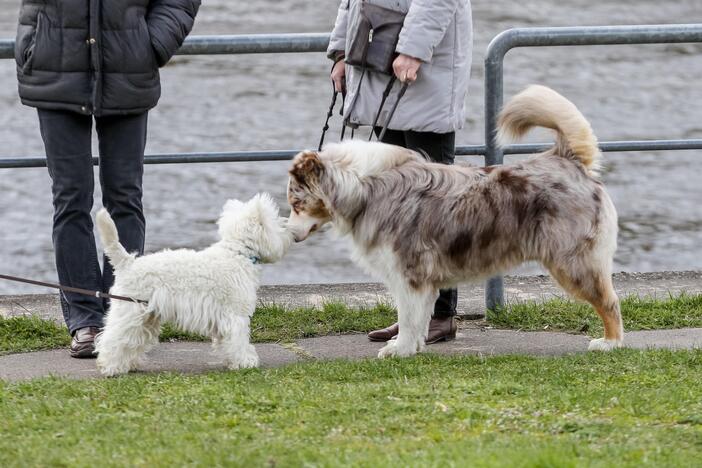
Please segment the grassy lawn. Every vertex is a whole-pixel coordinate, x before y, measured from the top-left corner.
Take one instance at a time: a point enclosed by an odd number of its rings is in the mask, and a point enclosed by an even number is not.
[[[300,364],[282,368],[192,375],[131,375],[123,378],[79,381],[46,379],[10,384],[0,382],[0,466],[178,466],[507,466],[536,467],[603,466],[699,466],[702,455],[702,351],[649,351],[621,350],[609,354],[593,353],[557,358],[501,357],[497,358],[420,356],[412,359]]]
[[[561,299],[555,299],[542,303],[532,302],[514,303],[502,310],[488,313],[488,320],[494,327],[530,330],[544,330],[578,332],[599,336],[603,333],[601,320],[589,305]],[[634,330],[669,329],[691,327],[702,327],[702,295],[688,295],[684,294],[663,299],[641,298],[636,296],[626,297],[621,300],[621,308],[625,331]]]
[[[379,305],[372,308],[352,309],[342,304],[328,304],[321,308],[305,308],[289,309],[279,306],[258,307],[252,321],[252,341],[257,342],[293,341],[301,338],[344,333],[365,332],[387,326],[395,320],[396,312],[391,306]],[[585,333],[595,336],[602,336],[601,321],[588,305],[557,299],[541,303],[531,302],[511,304],[507,309],[488,313],[489,324],[497,327],[530,330],[556,330]],[[702,327],[702,295],[682,295],[663,299],[630,297],[622,300],[622,312],[626,330],[658,329],[667,328]],[[0,317],[0,354],[69,346],[70,340],[64,327],[35,317],[18,317],[7,319]],[[161,335],[162,341],[177,340],[204,340],[199,336],[182,332],[166,324]]]
[[[352,309],[342,304],[327,304],[321,308],[305,308],[289,309],[279,306],[264,306],[257,308],[251,323],[252,338],[253,342],[266,342],[289,341],[309,337],[344,333],[365,332],[387,326],[395,320],[396,312],[391,306],[379,305],[370,308]],[[70,338],[64,326],[35,317],[22,317],[6,318],[0,317],[0,354],[66,347],[70,344]],[[200,341],[206,338],[180,331],[167,324],[162,328],[161,341],[178,340]]]

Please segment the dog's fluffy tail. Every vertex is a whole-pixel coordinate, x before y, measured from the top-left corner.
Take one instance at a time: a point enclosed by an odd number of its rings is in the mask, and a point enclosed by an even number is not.
[[[130,265],[135,258],[135,254],[129,254],[120,243],[117,229],[114,222],[105,208],[102,208],[97,214],[96,218],[98,231],[105,253],[109,259],[115,270],[120,270]]]
[[[523,137],[532,128],[538,126],[552,129],[557,132],[557,150],[560,155],[575,159],[581,163],[591,175],[596,176],[600,167],[599,163],[601,155],[596,138],[589,123],[573,103],[555,91],[547,87],[538,85],[532,85],[511,99],[506,105],[500,115],[498,127],[497,141],[500,146]]]

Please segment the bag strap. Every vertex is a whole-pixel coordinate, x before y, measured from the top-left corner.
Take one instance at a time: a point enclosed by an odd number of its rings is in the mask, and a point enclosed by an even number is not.
[[[361,70],[361,74],[359,78],[353,98],[349,106],[348,115],[344,118],[343,123],[343,127],[341,138],[343,140],[345,129],[348,124],[349,119],[352,113],[357,101],[363,80],[365,76],[367,68],[364,66]]]

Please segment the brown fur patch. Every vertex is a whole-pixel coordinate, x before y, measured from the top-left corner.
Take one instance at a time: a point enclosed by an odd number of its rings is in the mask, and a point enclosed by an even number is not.
[[[452,259],[458,263],[461,263],[472,247],[473,241],[473,236],[470,230],[466,229],[466,230],[459,232],[453,239],[448,248],[447,253]]]
[[[529,200],[521,210],[519,215],[520,221],[520,225],[527,223],[534,225],[534,227],[538,227],[539,223],[547,216],[554,217],[558,216],[558,208],[549,196],[544,193],[539,193],[533,198]]]
[[[493,241],[496,237],[498,233],[497,224],[496,218],[497,214],[493,214],[492,220],[486,224],[484,229],[480,233],[478,237],[478,247],[482,250],[487,248]]]
[[[292,177],[300,184],[310,185],[318,182],[324,168],[323,164],[319,157],[318,153],[311,151],[303,151],[294,158],[292,167],[289,172]]]
[[[552,189],[559,192],[563,192],[567,191],[567,187],[563,184],[559,182],[556,182],[551,185],[551,187]]]
[[[511,169],[505,168],[498,173],[497,182],[503,185],[507,189],[516,194],[523,194],[527,192],[529,186],[529,182],[527,178],[523,176],[515,174]]]
[[[327,219],[331,217],[330,213],[324,203],[321,199],[315,199],[311,205],[311,206],[305,208],[306,213],[315,218],[320,219]]]

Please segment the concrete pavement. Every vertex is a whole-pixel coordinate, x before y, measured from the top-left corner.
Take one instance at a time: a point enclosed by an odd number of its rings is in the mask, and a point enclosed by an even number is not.
[[[525,332],[510,330],[498,330],[464,323],[455,341],[432,345],[427,348],[427,352],[456,355],[487,355],[522,354],[538,356],[553,356],[583,352],[587,350],[589,338],[583,335],[551,332]],[[364,334],[317,337],[281,344],[256,344],[262,367],[277,367],[293,363],[335,359],[353,359],[374,358],[383,343],[370,343]],[[79,360],[70,358],[67,349],[55,350],[0,356],[0,379],[15,381],[52,375],[79,379],[99,377],[94,360]],[[138,372],[165,372],[200,373],[210,371],[225,370],[223,363],[210,353],[210,343],[162,343],[148,354]],[[702,328],[628,332],[625,337],[626,346],[638,349],[657,348],[682,349],[702,348]]]

